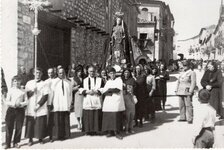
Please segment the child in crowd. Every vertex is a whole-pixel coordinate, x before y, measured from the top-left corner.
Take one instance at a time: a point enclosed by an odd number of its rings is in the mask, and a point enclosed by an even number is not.
[[[21,83],[21,78],[17,77],[19,76],[14,76],[12,79],[12,87],[9,91],[7,98],[4,102],[8,107],[6,114],[6,144],[5,149],[10,148],[11,146],[11,139],[13,134],[14,124],[15,126],[15,131],[13,143],[13,147],[18,148],[20,148],[19,143],[21,139],[22,128],[24,119],[25,112],[25,108],[24,108],[27,104],[25,100],[25,92],[20,89]]]
[[[124,87],[123,88],[124,92],[123,90],[124,97],[125,107],[126,108],[125,113],[125,131],[126,134],[130,133],[134,133],[133,128],[133,122],[135,114],[135,104],[137,103],[137,99],[135,95],[134,94],[134,90],[136,87],[136,83],[134,79],[131,75],[131,71],[127,69],[126,68],[123,72],[122,76],[123,82]]]
[[[216,112],[216,110],[208,103],[210,96],[210,92],[205,89],[203,89],[199,91],[198,97],[201,104],[200,106],[200,110],[198,112],[198,116],[196,116],[195,120],[194,118],[196,127],[195,130],[193,140],[194,148],[212,148],[214,143],[214,136],[213,132],[215,128]]]

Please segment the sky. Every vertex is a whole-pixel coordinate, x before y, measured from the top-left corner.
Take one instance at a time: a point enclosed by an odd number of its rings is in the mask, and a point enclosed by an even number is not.
[[[174,16],[175,22],[174,28],[176,33],[178,33],[177,40],[182,40],[190,38],[199,34],[201,28],[209,26],[214,24],[217,25],[219,17],[219,13],[221,2],[221,0],[161,0],[163,1],[170,6],[171,12],[172,12]]]

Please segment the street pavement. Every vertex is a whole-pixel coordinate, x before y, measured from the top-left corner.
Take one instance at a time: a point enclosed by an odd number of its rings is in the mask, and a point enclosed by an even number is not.
[[[23,149],[60,149],[64,148],[68,149],[72,148],[77,149],[83,148],[87,149],[94,148],[96,149],[101,148],[193,148],[192,142],[193,130],[195,125],[184,122],[178,122],[179,116],[179,107],[178,97],[174,96],[175,95],[174,91],[176,83],[177,78],[178,74],[171,74],[171,78],[168,84],[168,94],[166,106],[166,111],[158,111],[156,114],[156,118],[155,123],[145,122],[142,128],[134,128],[135,134],[124,135],[124,140],[119,140],[114,137],[107,138],[106,136],[87,136],[77,130],[77,122],[75,118],[74,113],[71,113],[71,138],[63,141],[56,141],[52,143],[48,142],[48,137],[45,141],[45,144],[41,145],[42,144],[36,143],[30,147],[27,144],[29,139],[24,139],[24,134],[25,128],[23,132],[21,144]],[[217,123],[215,129],[215,141],[214,148],[224,148],[224,120],[220,120],[219,121],[217,117]],[[200,105],[197,99],[196,93],[193,98],[194,114],[197,115],[197,110],[200,109]],[[200,80],[203,73],[196,70],[197,76],[197,84],[200,89]],[[2,140],[4,144],[5,138],[5,132],[3,129],[2,136]],[[2,128],[4,129],[4,123]]]

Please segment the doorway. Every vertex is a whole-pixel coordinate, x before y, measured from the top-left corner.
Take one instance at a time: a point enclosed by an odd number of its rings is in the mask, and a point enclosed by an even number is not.
[[[57,26],[52,26],[49,22],[39,21],[39,28],[41,31],[39,35],[38,36],[37,57],[37,65],[43,69],[43,79],[47,79],[47,69],[51,67],[56,67],[61,64],[67,71],[67,68],[70,64],[70,28],[61,28]]]

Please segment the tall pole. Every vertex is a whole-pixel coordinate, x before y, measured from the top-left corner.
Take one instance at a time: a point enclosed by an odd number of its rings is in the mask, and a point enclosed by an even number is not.
[[[37,68],[37,38],[38,34],[34,34],[34,45],[35,43],[34,50],[34,57],[35,55],[34,62],[35,78],[36,80],[37,74],[36,75]],[[36,8],[34,12],[35,14],[35,23],[33,32],[33,34],[35,30],[38,30],[38,21],[37,23],[38,17],[38,11]]]
[[[34,50],[34,56],[35,54],[34,61],[34,66],[35,70],[34,68],[35,72],[35,81],[37,78],[37,37],[39,33],[38,34],[34,34],[34,45],[35,43]],[[34,11],[35,15],[35,23],[33,33],[35,33],[35,29],[37,31],[39,31],[38,28],[38,10],[36,7]],[[35,106],[37,103],[37,94],[35,90]],[[37,82],[35,82],[35,88],[37,88]],[[37,114],[36,116],[36,112],[35,110],[35,114],[34,118],[36,118]]]

